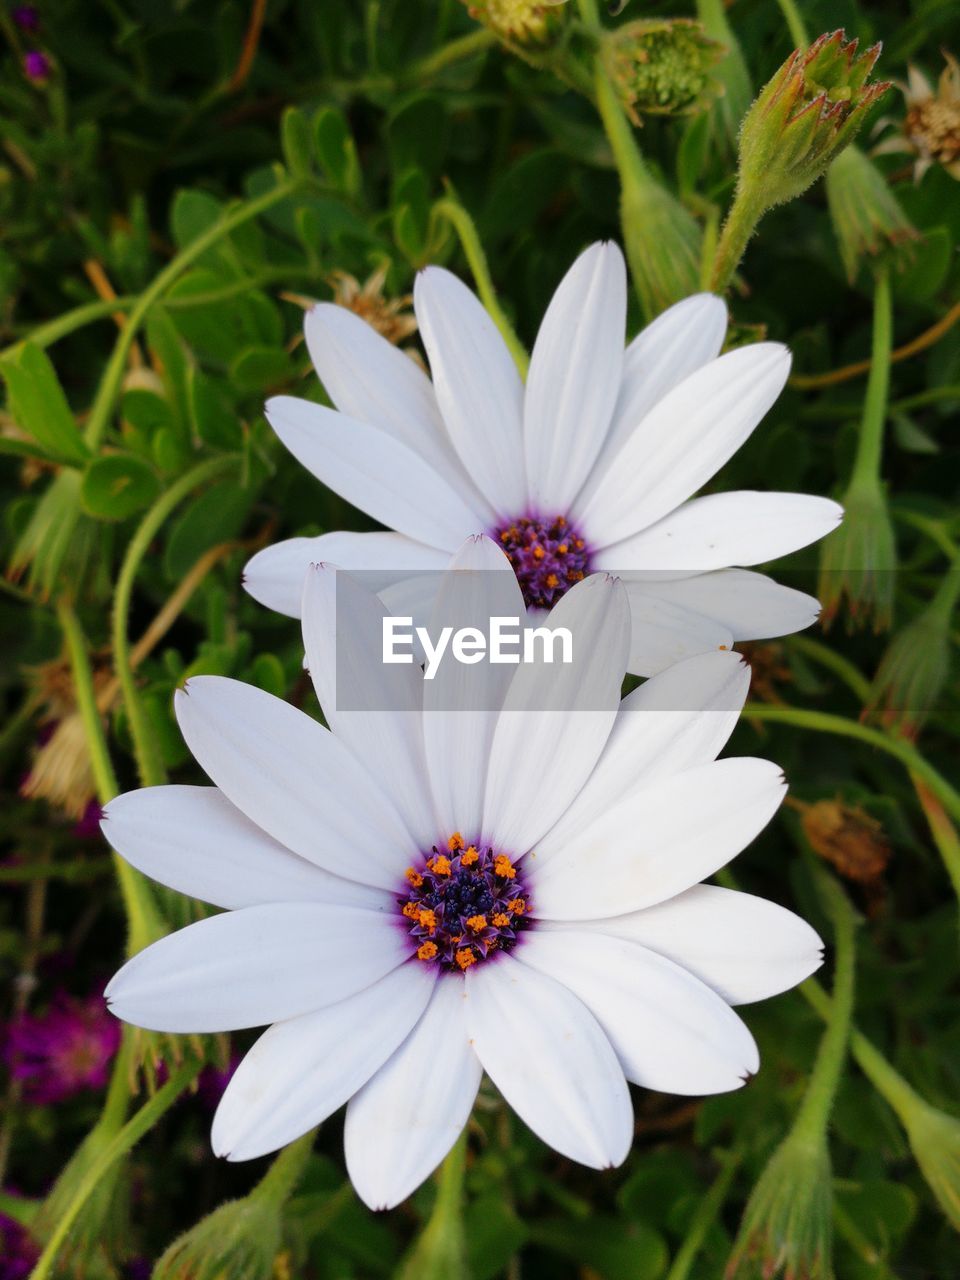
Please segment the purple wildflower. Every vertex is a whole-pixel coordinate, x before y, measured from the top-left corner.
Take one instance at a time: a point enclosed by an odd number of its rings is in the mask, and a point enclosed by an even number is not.
[[[24,57],[24,70],[28,79],[37,84],[45,83],[49,78],[52,70],[50,61],[46,54],[38,50],[30,50]]]
[[[32,5],[18,5],[13,9],[12,14],[13,21],[25,32],[38,32],[40,25],[40,17],[38,9]]]
[[[23,1014],[10,1025],[6,1038],[5,1055],[13,1077],[24,1082],[24,1096],[27,1101],[40,1105],[61,1101],[85,1089],[100,1089],[107,1083],[109,1065],[118,1048],[121,1033],[119,1024],[109,1013],[100,995],[80,1000],[61,993],[55,997],[47,1011],[40,1015]]]
[[[22,1280],[30,1274],[40,1254],[40,1250],[20,1223],[0,1212],[0,1280]],[[8,1189],[7,1195],[16,1194]]]

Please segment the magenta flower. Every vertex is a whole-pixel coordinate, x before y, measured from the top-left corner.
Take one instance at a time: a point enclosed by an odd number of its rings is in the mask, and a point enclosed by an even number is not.
[[[83,1090],[101,1088],[106,1084],[109,1065],[119,1046],[120,1030],[99,995],[80,1000],[61,993],[55,997],[47,1011],[40,1015],[21,1014],[8,1028],[4,1055],[14,1078],[24,1082],[24,1095],[27,1101],[40,1105],[61,1101]]]
[[[14,21],[23,31],[34,32],[39,31],[40,21],[39,11],[32,5],[19,5],[12,10],[12,17]]]
[[[49,78],[52,70],[50,61],[46,54],[38,50],[30,50],[24,57],[24,70],[28,79],[37,84],[45,83]]]
[[[0,1280],[22,1280],[30,1274],[39,1256],[40,1251],[23,1226],[13,1219],[0,1212]],[[15,1194],[8,1189],[7,1194]]]

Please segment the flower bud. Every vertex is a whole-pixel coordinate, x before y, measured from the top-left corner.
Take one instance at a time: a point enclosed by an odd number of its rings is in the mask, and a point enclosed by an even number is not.
[[[314,1134],[310,1132],[283,1149],[255,1188],[243,1199],[225,1202],[173,1243],[156,1264],[151,1280],[235,1280],[238,1276],[248,1280],[272,1280],[281,1275],[293,1275],[289,1251],[284,1248],[283,1209],[303,1173],[312,1148]]]
[[[950,630],[960,577],[960,568],[954,567],[948,572],[934,600],[912,621],[894,636],[882,659],[874,680],[870,709],[879,709],[883,723],[911,737],[915,736],[937,703],[949,677],[952,656]]]
[[[914,1097],[907,1108],[901,1108],[900,1112],[914,1157],[927,1183],[945,1215],[956,1231],[960,1231],[960,1120]]]
[[[828,168],[825,180],[829,212],[848,279],[853,283],[865,257],[878,264],[898,256],[897,250],[920,238],[882,175],[870,159],[856,147],[852,146],[839,155]]]
[[[653,19],[631,22],[606,34],[603,47],[608,73],[632,119],[637,123],[646,114],[689,114],[705,107],[710,99],[718,95],[721,85],[709,75],[724,54],[723,45],[707,36],[700,22],[681,18],[660,20]]]
[[[543,47],[552,43],[566,18],[565,0],[463,0],[472,18],[484,25],[503,42],[525,48]]]
[[[774,1153],[750,1196],[725,1274],[725,1280],[773,1280],[776,1276],[789,1280],[832,1280],[831,1254],[832,1188],[830,1158],[825,1138],[813,1139],[792,1132]]]
[[[651,319],[667,308],[700,288],[700,228],[688,209],[665,187],[645,170],[643,180],[624,183],[621,194],[621,219],[624,235],[624,245],[632,279],[646,317]]]
[[[879,633],[889,628],[892,619],[895,571],[897,560],[895,537],[884,491],[879,482],[854,482],[843,500],[845,514],[843,523],[821,543],[818,595],[822,603],[821,620],[825,628],[829,627],[845,600],[848,614],[848,629],[852,631],[872,621],[874,633]]]
[[[152,1280],[229,1280],[240,1275],[247,1280],[272,1280],[275,1274],[275,1266],[282,1252],[282,1220],[275,1207],[252,1196],[244,1199],[226,1202],[175,1241],[162,1256],[154,1268]]]
[[[867,885],[875,884],[884,873],[891,855],[891,849],[880,823],[860,807],[847,804],[838,799],[820,801],[803,807],[801,817],[803,831],[813,850],[848,880]]]
[[[751,190],[765,209],[796,197],[821,176],[829,164],[854,137],[872,104],[890,87],[888,82],[866,84],[881,49],[878,43],[856,57],[857,40],[845,41],[845,33],[840,30],[822,36],[806,50],[796,50],[766,85],[745,118],[740,139],[739,183]]]

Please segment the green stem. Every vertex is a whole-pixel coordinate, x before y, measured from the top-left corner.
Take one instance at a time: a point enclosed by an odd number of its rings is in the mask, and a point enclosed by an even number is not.
[[[482,52],[495,44],[495,38],[492,32],[484,28],[480,28],[445,45],[411,65],[403,75],[404,82],[419,84],[425,80],[431,79],[448,67]]]
[[[462,1214],[463,1208],[463,1187],[466,1164],[467,1137],[465,1129],[445,1159],[437,1175],[437,1195],[430,1218],[415,1245],[398,1272],[398,1280],[469,1280]]]
[[[892,342],[892,298],[888,269],[879,269],[876,275],[874,301],[871,361],[857,452],[850,486],[873,487],[879,479],[889,389]]]
[[[889,1062],[870,1040],[854,1026],[850,1033],[850,1051],[857,1064],[874,1087],[896,1113],[905,1126],[915,1113],[918,1106],[924,1107],[928,1105]],[[832,1002],[830,997],[818,982],[812,978],[807,980],[798,988],[801,994],[821,1017],[829,1023],[832,1015]]]
[[[454,228],[459,238],[481,300],[500,332],[522,376],[526,375],[529,364],[529,357],[500,305],[492,282],[486,257],[474,223],[468,211],[449,193],[433,206],[433,213],[446,218]]]
[[[46,348],[90,323],[132,310],[138,303],[139,295],[124,295],[111,300],[94,300],[67,311],[49,322],[24,332],[21,339],[0,351],[0,359],[12,353],[20,340],[28,340],[35,345]],[[189,293],[165,300],[164,305],[168,310],[182,310],[215,304],[273,284],[290,283],[301,280],[312,281],[323,279],[322,273],[308,267],[297,268],[289,265],[281,268],[269,268],[250,276],[237,279],[219,288],[196,293]]]
[[[118,785],[108,750],[96,699],[86,640],[72,606],[61,600],[57,607],[58,618],[66,640],[79,713],[83,725],[100,805],[105,805],[118,794]],[[128,941],[128,954],[134,954],[163,934],[165,930],[156,909],[146,880],[128,863],[114,852],[113,860],[126,912],[129,932]]]
[[[799,49],[807,48],[811,43],[798,7],[794,0],[778,0],[779,6],[790,32],[790,36],[795,46]]]
[[[719,294],[725,292],[732,280],[749,242],[764,211],[763,203],[756,199],[752,186],[742,181],[738,186],[732,207],[723,226],[713,263],[710,285],[711,290]]]
[[[937,769],[926,760],[912,743],[902,738],[890,737],[878,730],[841,716],[830,713],[752,702],[745,707],[743,715],[746,720],[775,722],[854,739],[879,749],[894,757],[922,780],[937,797],[954,819],[960,821],[960,794]]]
[[[124,1126],[91,1163],[80,1181],[76,1191],[61,1217],[28,1280],[45,1280],[53,1274],[52,1269],[61,1247],[84,1205],[116,1162],[126,1154],[157,1122],[166,1111],[176,1102],[183,1090],[200,1071],[202,1063],[185,1065],[171,1075],[167,1082]]]
[[[793,1128],[793,1133],[812,1141],[820,1141],[826,1129],[845,1063],[853,1011],[855,963],[854,931],[855,923],[853,911],[842,888],[824,872],[819,878],[823,896],[835,929],[835,961],[833,995],[827,1029],[821,1042],[807,1089]]]
[[[799,634],[789,637],[789,647],[805,655],[826,669],[831,671],[844,681],[863,706],[869,701],[872,693],[871,683],[850,660],[824,643],[807,636]]]
[[[148,287],[140,294],[119,335],[99,385],[83,438],[91,451],[96,451],[109,423],[111,414],[122,383],[128,355],[135,337],[150,309],[183,272],[188,267],[221,239],[246,222],[260,215],[294,193],[300,184],[300,178],[288,178],[256,199],[244,203],[220,219],[183,249],[157,275]]]
[[[279,1153],[264,1176],[250,1194],[251,1199],[255,1198],[265,1200],[279,1207],[285,1203],[296,1188],[304,1172],[313,1148],[316,1130],[311,1131],[290,1144]]]
[[[141,784],[145,786],[159,785],[166,781],[166,772],[157,748],[154,736],[136,684],[131,663],[128,630],[130,606],[135,579],[141,563],[158,531],[177,505],[191,492],[205,482],[236,465],[236,459],[229,454],[204,461],[180,477],[156,502],[146,515],[129,543],[115,588],[112,619],[112,642],[114,661],[130,726]]]
[[[684,1241],[677,1253],[665,1280],[687,1280],[703,1245],[706,1236],[719,1215],[727,1196],[735,1173],[740,1163],[740,1153],[732,1152],[725,1159],[719,1174],[698,1206],[692,1219]]]

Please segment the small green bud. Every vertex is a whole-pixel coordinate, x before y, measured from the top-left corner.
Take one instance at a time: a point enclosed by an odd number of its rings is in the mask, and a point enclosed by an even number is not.
[[[624,245],[632,279],[646,317],[652,319],[666,308],[700,289],[701,230],[688,209],[664,186],[645,171],[642,181],[624,183],[621,195],[621,218],[624,236]]]
[[[543,47],[553,43],[566,18],[565,0],[463,0],[472,18],[484,25],[503,42],[525,48]]]
[[[606,33],[603,40],[603,50],[608,72],[631,118],[638,123],[641,116],[648,114],[689,114],[705,107],[710,99],[721,93],[721,85],[710,74],[725,53],[723,45],[707,36],[701,23],[692,19],[638,20]]]
[[[848,279],[852,284],[865,257],[879,265],[894,257],[919,236],[883,176],[870,159],[854,145],[837,156],[827,171],[825,181],[829,212]]]
[[[856,630],[872,621],[874,633],[889,629],[892,620],[895,572],[897,561],[895,536],[884,491],[880,483],[854,481],[843,500],[845,515],[843,521],[821,544],[818,595],[822,605],[821,621],[829,628],[845,600],[848,613],[848,630]]]
[[[874,680],[871,709],[879,709],[884,723],[911,737],[916,735],[935,706],[949,678],[952,652],[950,630],[960,578],[960,567],[949,571],[933,601],[911,622],[894,636],[882,659]]]
[[[960,1231],[960,1120],[916,1098],[907,1111],[901,1113],[914,1157],[924,1177],[945,1215],[955,1229]]]
[[[282,1228],[281,1219],[274,1206],[252,1196],[241,1200],[226,1202],[175,1241],[160,1258],[153,1270],[152,1280],[233,1280],[237,1276],[249,1280],[273,1280],[276,1262],[282,1250]]]
[[[820,177],[834,158],[851,142],[874,102],[890,87],[889,82],[866,84],[881,50],[879,42],[856,57],[857,40],[845,41],[845,33],[840,30],[822,36],[806,50],[796,50],[768,82],[744,119],[740,140],[739,183],[752,191],[757,202],[765,208],[793,199]]]
[[[834,1280],[831,1259],[832,1233],[832,1172],[826,1138],[812,1139],[794,1132],[775,1151],[750,1196],[725,1274],[725,1280],[823,1280]]]

